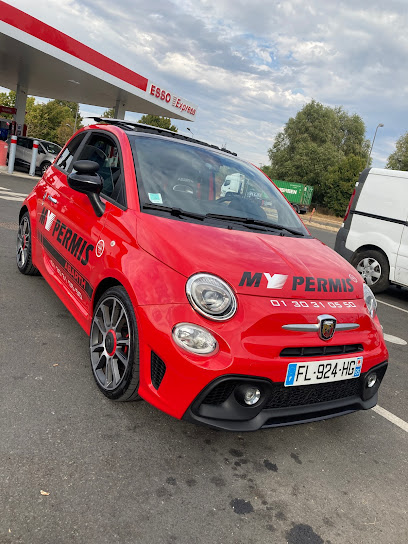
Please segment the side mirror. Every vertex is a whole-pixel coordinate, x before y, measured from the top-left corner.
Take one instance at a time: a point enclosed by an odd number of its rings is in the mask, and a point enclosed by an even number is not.
[[[101,177],[97,172],[99,165],[95,161],[82,160],[74,162],[73,167],[76,172],[71,172],[68,177],[68,183],[71,188],[76,191],[87,195],[92,205],[97,216],[101,217],[105,210],[105,206],[100,199],[99,196],[103,186],[103,181]]]

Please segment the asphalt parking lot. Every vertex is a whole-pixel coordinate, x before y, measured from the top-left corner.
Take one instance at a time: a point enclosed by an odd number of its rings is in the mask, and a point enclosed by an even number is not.
[[[380,392],[379,408],[321,422],[241,434],[221,432],[175,420],[145,403],[112,403],[101,394],[94,383],[88,359],[88,338],[42,278],[22,276],[15,266],[15,242],[19,206],[36,181],[31,178],[0,174],[0,355],[2,371],[0,469],[0,543],[49,544],[70,543],[105,544],[189,544],[196,543],[245,544],[272,543],[307,544],[401,544],[408,541],[408,431],[408,290],[393,288],[378,296],[380,317],[390,354],[390,364]],[[314,235],[333,247],[335,232],[312,228]]]

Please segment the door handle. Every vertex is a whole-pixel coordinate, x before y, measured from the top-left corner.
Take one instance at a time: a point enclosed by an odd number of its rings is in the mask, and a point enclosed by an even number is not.
[[[57,199],[56,199],[49,195],[47,195],[47,199],[52,202],[52,203],[57,204]]]

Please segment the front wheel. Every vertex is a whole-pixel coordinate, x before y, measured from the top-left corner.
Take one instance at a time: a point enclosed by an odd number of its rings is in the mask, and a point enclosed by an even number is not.
[[[138,391],[139,383],[139,350],[137,325],[132,303],[129,296],[123,287],[116,286],[107,290],[98,301],[92,320],[90,336],[90,356],[93,375],[99,388],[106,397],[118,401],[130,401],[139,399]]]
[[[18,270],[25,275],[38,275],[40,274],[37,268],[32,263],[31,226],[28,212],[25,212],[21,218],[18,231],[17,238],[16,258]]]
[[[374,293],[379,293],[387,289],[390,285],[389,278],[389,264],[387,258],[380,252],[376,250],[366,250],[358,253],[353,259],[351,264],[353,265]]]
[[[51,164],[50,162],[46,161],[40,165],[41,176],[43,176]]]

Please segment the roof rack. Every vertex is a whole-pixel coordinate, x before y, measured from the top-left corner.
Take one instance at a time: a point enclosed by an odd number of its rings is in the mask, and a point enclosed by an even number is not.
[[[162,135],[176,139],[192,142],[236,156],[237,156],[237,153],[228,150],[193,138],[185,135],[174,132],[170,130],[158,127],[130,121],[118,119],[95,117],[90,117],[99,123],[104,123],[114,125],[126,130]]]

